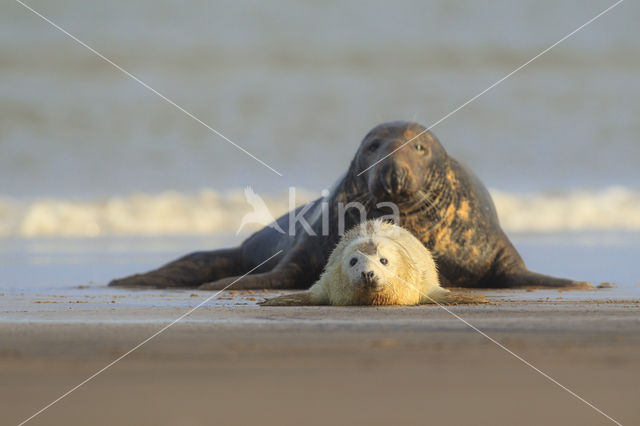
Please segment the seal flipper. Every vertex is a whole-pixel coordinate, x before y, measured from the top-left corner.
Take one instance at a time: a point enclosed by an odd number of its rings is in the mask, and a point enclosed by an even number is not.
[[[301,292],[290,294],[285,295],[274,298],[268,299],[257,304],[263,306],[303,306],[318,305],[321,303],[315,303],[312,299],[312,295],[310,291]]]
[[[258,304],[262,306],[301,306],[324,305],[330,305],[330,300],[323,283],[322,279],[305,291],[284,295],[274,298],[265,300],[265,301]]]
[[[439,287],[431,291],[430,291],[428,295],[421,295],[420,304],[456,305],[461,304],[485,304],[490,302],[483,296],[479,296],[463,293],[453,292],[444,288]]]
[[[503,288],[556,288],[580,290],[592,289],[594,288],[589,282],[577,281],[554,277],[534,272],[527,270],[508,273],[493,282],[491,280],[487,283],[490,287]]]
[[[242,252],[240,248],[224,249],[191,253],[152,271],[142,274],[137,274],[110,281],[109,286],[133,288],[137,287],[156,288],[194,288],[206,282],[242,273]]]
[[[203,290],[221,290],[229,288],[236,290],[271,289],[293,289],[300,288],[300,282],[304,282],[304,277],[298,268],[292,267],[281,267],[279,269],[261,273],[256,273],[247,275],[226,277],[215,281],[204,283],[197,288]]]

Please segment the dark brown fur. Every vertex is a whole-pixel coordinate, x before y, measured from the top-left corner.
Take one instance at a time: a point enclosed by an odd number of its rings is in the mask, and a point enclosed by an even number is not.
[[[281,254],[233,285],[234,289],[307,289],[318,279],[330,253],[340,239],[338,228],[338,203],[360,202],[366,207],[367,217],[361,217],[357,209],[348,209],[345,217],[345,230],[365,220],[391,214],[390,207],[377,208],[375,204],[386,201],[395,203],[400,209],[400,225],[412,232],[430,249],[437,263],[442,286],[502,288],[520,287],[567,288],[586,288],[589,284],[544,275],[528,271],[522,259],[500,227],[494,205],[486,188],[472,172],[449,156],[434,135],[417,123],[392,122],[379,125],[365,136],[347,173],[327,199],[317,199],[304,217],[311,218],[313,209],[324,201],[328,206],[330,233],[322,237],[322,221],[318,219],[310,223],[317,236],[310,236],[298,223],[295,236],[284,235],[268,226],[254,234],[236,248],[193,253],[148,273],[112,281],[110,285],[156,287],[199,287],[203,289],[222,289],[280,250]],[[282,229],[289,230],[289,214],[276,219]]]

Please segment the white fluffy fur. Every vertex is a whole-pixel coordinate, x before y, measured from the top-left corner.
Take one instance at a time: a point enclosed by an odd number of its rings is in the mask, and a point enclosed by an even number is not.
[[[361,224],[353,228],[345,234],[331,254],[325,269],[320,278],[309,290],[282,296],[263,302],[265,306],[321,305],[411,305],[437,303],[442,304],[475,303],[487,303],[485,298],[451,292],[440,286],[436,265],[428,249],[408,231],[390,223],[378,220],[372,220]],[[362,274],[371,271],[375,274],[377,284],[373,285],[363,280]],[[386,263],[380,262],[384,258]]]
[[[436,266],[430,253],[418,239],[405,229],[387,222],[374,220],[363,223],[347,232],[331,254],[324,271],[319,280],[309,289],[312,304],[350,305],[416,305],[445,289],[440,288]],[[372,291],[362,283],[361,272],[374,271],[378,280],[379,291]],[[350,266],[351,259],[358,259],[354,266]],[[388,259],[385,266],[379,260],[383,258]]]

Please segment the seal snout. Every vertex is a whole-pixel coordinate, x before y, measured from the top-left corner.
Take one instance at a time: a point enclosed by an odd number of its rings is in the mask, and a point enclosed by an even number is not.
[[[406,166],[398,164],[395,162],[389,162],[391,163],[384,166],[381,172],[381,183],[384,190],[388,195],[397,195],[403,193],[407,185],[409,171]]]
[[[362,279],[366,282],[370,282],[374,280],[375,278],[375,273],[372,271],[367,271],[366,273],[364,270],[361,274]]]
[[[361,274],[361,282],[364,287],[372,291],[377,291],[381,289],[378,282],[378,278],[374,271],[362,271]]]

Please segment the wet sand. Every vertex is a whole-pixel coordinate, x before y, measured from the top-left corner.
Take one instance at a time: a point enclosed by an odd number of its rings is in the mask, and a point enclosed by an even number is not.
[[[438,307],[341,308],[337,307],[265,308],[254,305],[268,293],[224,293],[222,299],[206,304],[34,419],[29,424],[65,425],[84,424],[103,425],[296,424],[416,424],[473,425],[558,424],[605,425],[610,421]],[[142,292],[116,291],[88,288],[85,295],[1,295],[0,325],[0,424],[17,424],[209,296],[206,292]],[[590,299],[585,291],[580,298],[572,293],[494,293],[495,305],[450,307],[453,311],[623,424],[637,424],[640,418],[637,402],[637,388],[640,375],[640,300],[636,299]]]

